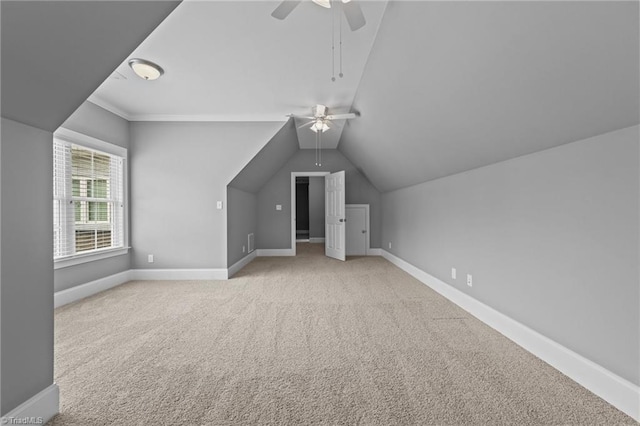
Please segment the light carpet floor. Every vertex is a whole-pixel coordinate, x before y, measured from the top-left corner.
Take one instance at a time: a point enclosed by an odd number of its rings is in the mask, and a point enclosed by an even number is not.
[[[344,263],[323,257],[322,245],[300,244],[296,258],[257,258],[230,281],[134,281],[56,310],[55,315],[55,380],[61,388],[61,412],[50,425],[227,425],[250,424],[289,425],[306,424],[339,425],[604,425],[637,424],[631,419],[380,257],[351,258]]]

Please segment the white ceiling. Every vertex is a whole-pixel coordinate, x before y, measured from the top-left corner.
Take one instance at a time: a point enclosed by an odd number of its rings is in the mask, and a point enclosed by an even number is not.
[[[126,79],[107,78],[89,100],[132,121],[156,120],[257,121],[287,121],[286,114],[310,115],[312,106],[318,103],[325,104],[334,112],[350,110],[359,83],[387,2],[359,2],[367,21],[367,25],[355,32],[350,31],[343,16],[343,78],[338,77],[338,63],[336,59],[336,81],[332,83],[331,12],[308,1],[302,2],[283,22],[270,16],[280,1],[235,2],[205,1],[185,1],[129,56],[152,60],[165,68],[165,75],[156,81],[148,82],[135,77],[125,61],[117,69]],[[340,140],[341,128],[337,126],[323,135],[323,146],[334,149]],[[314,133],[305,128],[299,134],[300,148],[314,148]],[[338,41],[336,37],[336,58],[338,51]]]
[[[640,111],[638,93],[640,76],[638,2],[454,1],[419,1],[361,2],[368,24],[353,34],[344,27],[344,78],[331,83],[331,12],[306,0],[282,22],[269,16],[279,2],[239,2],[184,2],[131,55],[159,62],[167,71],[158,81],[146,82],[135,77],[124,62],[118,69],[127,80],[108,79],[96,92],[92,100],[132,120],[284,121],[287,114],[309,115],[313,104],[320,103],[339,113],[354,108],[362,116],[322,135],[324,148],[337,147],[383,192],[453,174],[637,124]],[[316,145],[312,131],[297,131],[300,148],[312,148]]]

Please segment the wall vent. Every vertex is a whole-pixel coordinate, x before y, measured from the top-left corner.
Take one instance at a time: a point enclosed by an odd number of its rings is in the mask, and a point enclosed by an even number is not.
[[[250,253],[254,251],[254,233],[250,233],[249,235],[248,233],[248,253]]]

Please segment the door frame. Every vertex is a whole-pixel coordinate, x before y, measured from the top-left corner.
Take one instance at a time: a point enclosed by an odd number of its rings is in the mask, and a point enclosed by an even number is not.
[[[369,256],[371,251],[370,242],[370,204],[345,204],[345,218],[346,216],[346,210],[350,208],[365,208],[365,223],[366,227],[365,250],[365,256]],[[346,238],[345,240],[345,248],[346,246]],[[346,225],[348,227],[348,221]]]
[[[314,172],[310,171],[308,172],[291,172],[291,216],[290,220],[291,224],[291,247],[290,252],[292,256],[296,256],[296,192],[295,188],[296,182],[296,177],[323,177],[332,173],[328,171],[316,171]]]

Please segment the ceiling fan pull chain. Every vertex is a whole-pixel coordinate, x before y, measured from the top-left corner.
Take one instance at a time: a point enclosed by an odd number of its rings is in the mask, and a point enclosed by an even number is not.
[[[341,78],[343,77],[342,62],[342,12],[343,6],[341,1],[340,4],[341,12],[339,15],[340,22],[339,25],[339,56],[340,54],[339,61],[339,69],[340,67],[339,77]]]
[[[318,166],[318,133],[316,133],[315,138],[315,165]]]
[[[318,149],[319,162],[318,166],[321,167],[322,165],[322,156],[321,137],[321,132],[318,132],[318,137],[319,151]]]
[[[331,27],[332,45],[332,79],[331,77],[332,82],[335,82],[335,28],[335,8],[332,8],[330,15],[331,15],[331,19],[332,23]]]

